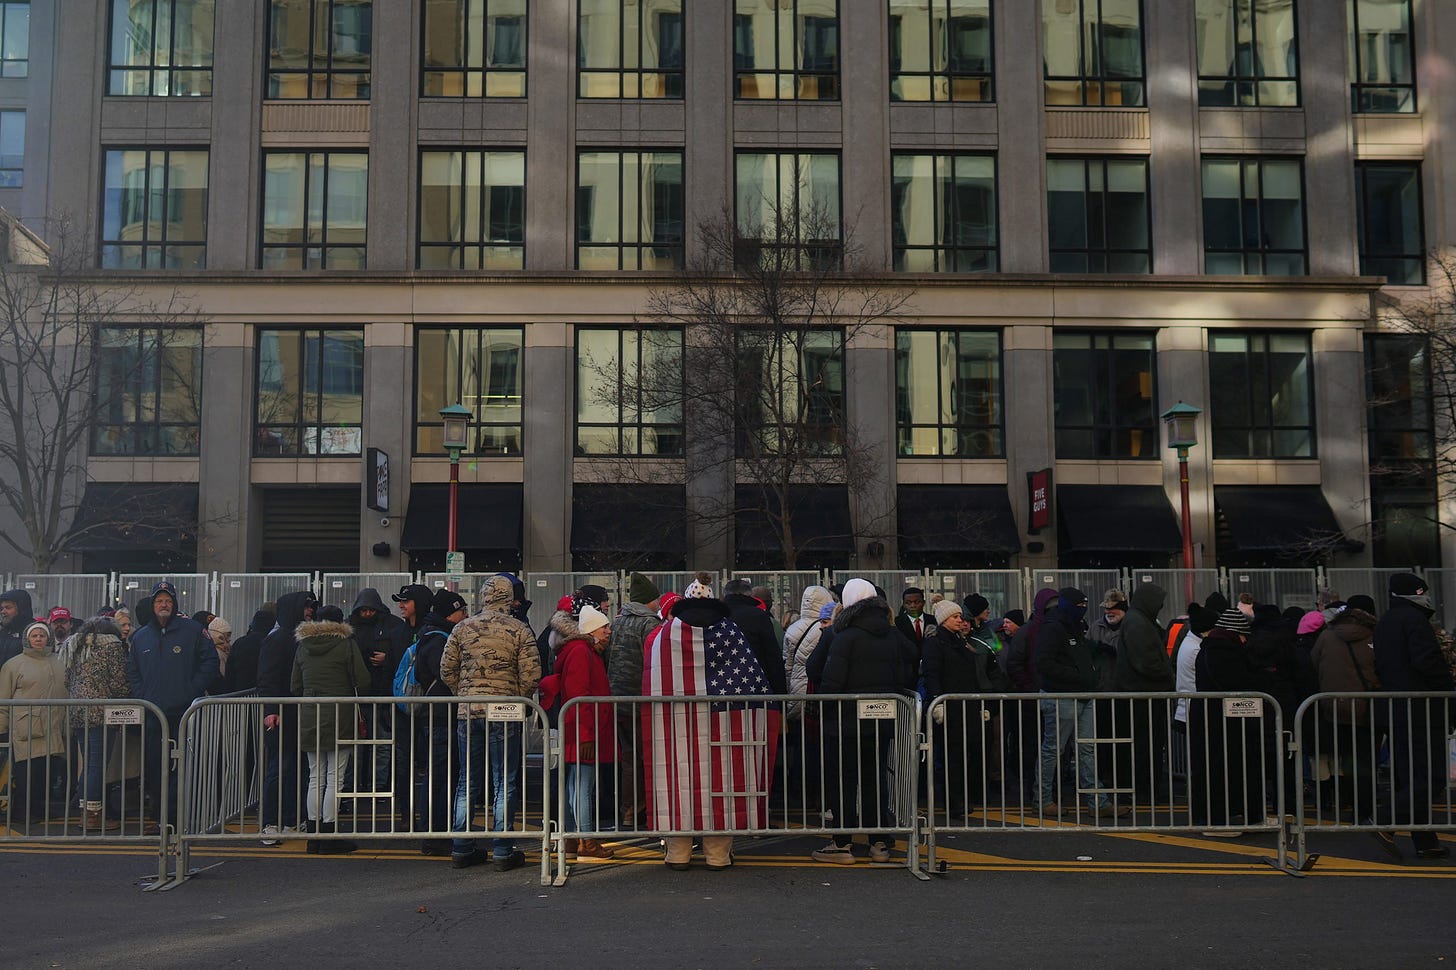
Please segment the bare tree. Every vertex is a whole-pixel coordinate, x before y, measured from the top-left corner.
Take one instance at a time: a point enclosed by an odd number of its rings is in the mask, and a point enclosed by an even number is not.
[[[699,224],[693,258],[669,282],[651,291],[640,325],[683,329],[681,352],[646,355],[631,369],[584,359],[584,367],[599,370],[587,393],[595,404],[661,426],[681,426],[685,478],[716,482],[689,505],[699,541],[722,537],[741,516],[769,523],[787,567],[794,568],[828,536],[802,528],[792,492],[804,486],[843,484],[853,496],[875,488],[882,480],[887,443],[871,439],[845,414],[846,348],[870,328],[893,326],[906,310],[914,291],[885,281],[883,272],[864,266],[848,229],[842,237],[838,214],[808,205],[768,204],[763,225],[738,225],[729,211]],[[620,484],[662,484],[664,464],[628,455],[594,460],[590,481]]]
[[[173,342],[196,342],[197,319],[186,310],[175,290],[159,304],[134,284],[108,281],[88,271],[93,251],[68,220],[55,221],[49,246],[7,213],[0,212],[0,349],[0,502],[12,513],[14,524],[0,524],[0,543],[29,560],[36,571],[48,572],[71,545],[93,533],[166,528],[165,512],[150,507],[144,496],[78,516],[88,453],[116,393],[124,393],[147,367],[162,369],[181,390],[182,410],[198,414],[200,365],[183,368],[165,351]],[[106,354],[100,346],[103,330],[108,324],[156,332],[151,354]],[[103,392],[98,388],[103,366],[114,390]]]

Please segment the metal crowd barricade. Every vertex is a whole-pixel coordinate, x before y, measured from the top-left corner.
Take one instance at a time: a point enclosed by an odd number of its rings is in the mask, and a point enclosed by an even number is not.
[[[1288,871],[1284,789],[1286,759],[1283,715],[1276,701],[1266,693],[947,694],[932,700],[927,712],[927,838],[929,870],[945,871],[938,854],[947,839],[980,833],[1050,832],[1089,828],[1122,832],[1199,831],[1220,838],[1258,830],[1277,834],[1276,868]],[[1190,770],[1185,787],[1180,792],[1170,755],[1180,747]],[[1177,701],[1188,700],[1185,730],[1176,729]]]
[[[347,616],[359,591],[367,587],[372,587],[378,590],[385,603],[389,605],[388,597],[401,587],[415,581],[414,574],[405,572],[373,572],[369,573],[324,573],[321,578],[321,588],[317,591],[321,604],[339,605]]]
[[[1323,692],[1307,698],[1295,713],[1294,750],[1302,757],[1310,786],[1295,785],[1294,830],[1297,867],[1309,870],[1320,857],[1307,850],[1308,833],[1355,831],[1386,833],[1381,842],[1394,854],[1399,854],[1394,832],[1429,833],[1456,829],[1456,694],[1437,692]]]
[[[117,579],[115,596],[119,604],[132,608],[138,600],[145,598],[156,583],[165,580],[173,584],[178,592],[177,611],[179,615],[190,615],[199,610],[212,610],[212,573],[178,574],[160,574],[120,574]]]
[[[199,844],[284,843],[304,838],[309,853],[333,854],[355,841],[417,840],[433,856],[451,852],[445,840],[487,841],[494,838],[540,846],[542,884],[550,882],[546,844],[551,822],[551,774],[538,766],[545,760],[539,739],[546,734],[546,715],[533,700],[514,697],[412,697],[410,715],[397,711],[394,742],[380,748],[388,753],[388,787],[375,791],[374,746],[368,738],[355,736],[361,710],[372,702],[395,703],[393,698],[328,697],[276,698],[224,696],[199,699],[183,716],[177,736],[182,739],[180,797],[183,806],[176,837],[176,874],[166,888],[179,886],[192,876],[191,853]],[[469,722],[480,725],[475,745],[460,745],[457,706],[466,702],[486,705],[488,716]],[[496,776],[510,777],[518,778],[515,800],[500,799],[500,831],[494,831]],[[226,774],[248,764],[249,751],[256,753],[250,783],[229,788]],[[464,818],[456,815],[461,774],[480,782],[465,789]],[[349,767],[356,757],[369,758],[368,770],[356,777]],[[331,721],[335,729],[310,730]]]
[[[6,782],[0,813],[0,843],[48,844],[59,843],[121,844],[156,843],[158,856],[158,876],[147,888],[156,889],[167,879],[168,845],[173,788],[170,772],[172,741],[166,716],[154,704],[136,699],[0,699],[0,734],[9,734],[9,744],[0,745],[0,774]]]
[[[1229,568],[1227,572],[1227,595],[1231,602],[1236,602],[1241,593],[1248,592],[1253,595],[1256,603],[1277,605],[1281,609],[1295,606],[1307,611],[1315,608],[1318,592],[1317,576],[1315,569],[1257,569]]]
[[[16,574],[6,587],[24,590],[31,595],[35,614],[43,617],[52,607],[63,606],[69,608],[75,617],[90,617],[102,607],[112,602],[110,574]]]
[[[551,834],[556,858],[556,886],[565,883],[569,869],[568,842],[611,840],[614,852],[637,858],[657,856],[659,839],[781,836],[786,837],[829,836],[841,841],[865,833],[873,843],[905,840],[904,858],[891,864],[926,879],[919,865],[918,769],[920,745],[918,699],[899,694],[815,695],[573,698],[562,705],[556,778],[559,827]],[[567,732],[572,713],[595,727],[608,717],[616,724],[616,759],[608,761],[597,741],[588,754]],[[598,856],[580,856],[577,864],[589,864]]]
[[[214,612],[228,621],[233,626],[235,638],[244,635],[254,613],[265,605],[275,603],[279,597],[289,592],[314,588],[314,573],[295,572],[291,573],[224,573],[219,576]]]

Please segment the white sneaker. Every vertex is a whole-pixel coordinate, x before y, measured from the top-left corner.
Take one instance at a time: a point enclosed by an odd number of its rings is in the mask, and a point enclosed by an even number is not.
[[[872,863],[890,863],[891,855],[889,847],[883,842],[875,842],[870,847],[870,858]]]
[[[814,861],[844,865],[852,865],[856,862],[850,846],[840,846],[835,842],[831,841],[826,847],[811,852],[811,857]]]
[[[263,834],[262,845],[267,846],[275,846],[279,844],[281,840],[278,836],[280,833],[278,826],[269,824],[263,827],[262,832]]]

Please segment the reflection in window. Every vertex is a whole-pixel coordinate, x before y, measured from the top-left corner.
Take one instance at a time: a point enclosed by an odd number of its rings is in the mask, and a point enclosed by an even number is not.
[[[1213,331],[1210,335],[1209,374],[1211,393],[1211,415],[1214,458],[1314,458],[1314,437],[1312,365],[1309,335],[1302,333],[1242,333]]]
[[[679,328],[577,328],[576,400],[577,404],[576,450],[577,455],[634,455],[654,457],[682,456],[683,452],[683,330]]]
[[[21,187],[23,182],[26,113],[22,110],[0,110],[0,187]]]
[[[994,458],[1004,456],[1000,343],[998,330],[934,330],[898,329],[895,338],[897,454],[907,457]]]
[[[684,70],[682,0],[580,0],[578,18],[578,63],[579,96],[583,98],[662,99],[683,98]]]
[[[1047,164],[1050,265],[1052,272],[1083,273],[1150,273],[1152,268],[1147,189],[1147,160],[1138,158],[1055,158],[1050,158]]]
[[[892,227],[894,270],[914,272],[994,272],[998,266],[995,156],[986,155],[923,155],[895,154],[892,158]]]
[[[1209,274],[1252,275],[1302,275],[1306,273],[1306,241],[1302,195],[1302,167],[1298,160],[1247,158],[1204,158],[1202,166],[1205,272]]]
[[[417,327],[416,332],[415,375],[415,453],[419,455],[443,455],[443,424],[438,412],[446,406],[461,404],[471,412],[468,442],[464,454],[485,457],[519,456],[522,452],[523,353],[524,333],[521,327],[463,328]]]
[[[1362,162],[1355,165],[1360,267],[1361,275],[1385,276],[1392,285],[1422,285],[1425,281],[1425,255],[1420,168],[1419,163],[1390,163]]]
[[[141,269],[202,269],[206,264],[209,154],[207,150],[157,149],[111,149],[104,152],[104,183],[100,262],[104,268]]]
[[[366,99],[370,98],[372,35],[372,0],[270,0],[268,97],[279,99]]]
[[[1372,334],[1365,337],[1372,514],[1373,551],[1377,567],[1440,566],[1438,502],[1430,348],[1425,336],[1408,334]]]
[[[115,96],[211,96],[212,78],[215,0],[111,0],[110,68],[108,94]]]
[[[95,400],[98,412],[92,430],[92,456],[190,456],[199,454],[202,363],[202,331],[200,327],[152,328],[101,327],[98,332]]]
[[[424,97],[477,98],[487,97],[518,98],[526,95],[527,17],[527,0],[424,0],[424,28],[422,93]]]
[[[362,453],[362,413],[364,377],[364,339],[362,330],[262,329],[258,331],[256,415],[253,452],[255,456],[320,457],[358,455]]]
[[[1196,10],[1199,87],[1199,104],[1206,106],[1295,106],[1299,104],[1297,37],[1294,0],[1197,0]]]
[[[30,27],[30,3],[26,2],[0,2],[0,78],[23,78],[28,76],[29,31]]]
[[[518,270],[524,267],[525,199],[525,153],[520,151],[446,151],[426,150],[421,152],[421,173],[418,266],[423,269],[485,269]]]
[[[265,156],[262,264],[263,269],[361,269],[365,267],[368,187],[368,155],[362,152],[266,152]]]
[[[843,333],[838,329],[789,328],[762,331],[743,328],[738,334],[739,378],[733,383],[738,394],[738,455],[749,458],[782,454],[787,450],[809,455],[838,455],[843,445],[844,413],[844,380]]]
[[[1415,79],[1411,0],[1346,0],[1349,43],[1348,59],[1351,87],[1351,111],[1357,113],[1408,113],[1416,111]]]
[[[891,100],[988,102],[994,100],[992,35],[990,0],[889,0],[889,47]]]
[[[839,100],[839,28],[837,0],[734,0],[734,39],[735,97],[740,99]]]
[[[749,263],[765,259],[787,268],[833,268],[842,260],[843,234],[840,204],[838,153],[740,152],[736,158],[735,223],[740,246],[739,261]]]
[[[1060,333],[1054,334],[1053,377],[1056,456],[1060,459],[1157,459],[1158,432],[1155,400],[1154,335],[1143,333]]]
[[[1145,93],[1140,0],[1042,0],[1043,47],[1046,103],[1050,105],[1074,105],[1140,107],[1145,104]]]
[[[683,266],[684,213],[683,158],[680,151],[612,151],[583,151],[579,154],[576,199],[577,237],[577,267],[583,269],[669,270]]]

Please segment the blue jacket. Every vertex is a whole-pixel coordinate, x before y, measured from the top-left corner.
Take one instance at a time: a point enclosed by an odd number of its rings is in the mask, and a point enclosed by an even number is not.
[[[181,715],[195,699],[203,695],[218,673],[219,664],[215,647],[205,636],[202,625],[186,617],[174,617],[165,631],[153,620],[133,633],[127,665],[128,676],[133,697],[154,703],[168,715]]]

